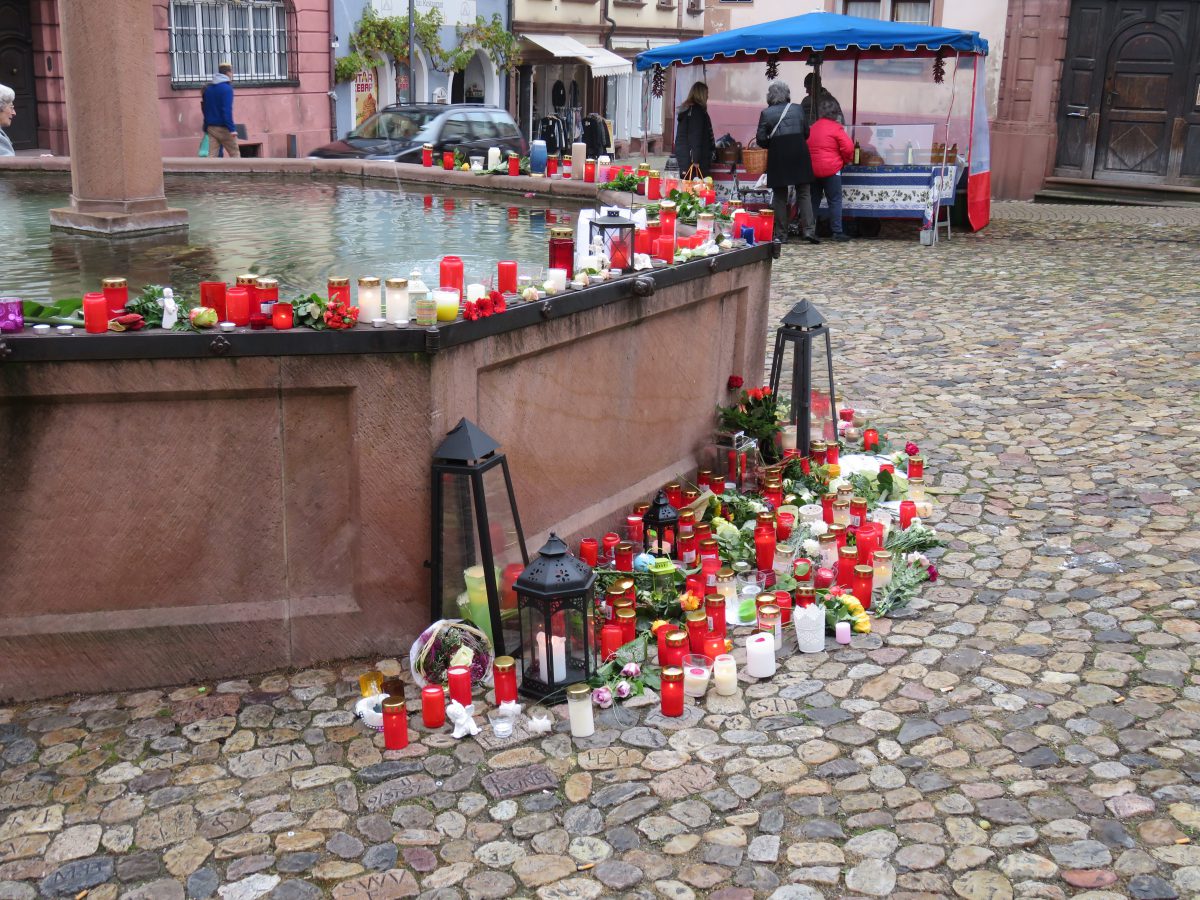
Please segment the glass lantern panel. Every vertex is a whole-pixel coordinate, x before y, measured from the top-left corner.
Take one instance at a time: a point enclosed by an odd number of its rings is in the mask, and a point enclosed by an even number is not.
[[[561,614],[563,619],[566,641],[566,657],[567,679],[570,684],[585,679],[587,675],[587,649],[590,642],[585,632],[588,625],[588,620],[582,608],[584,601],[582,597],[575,597],[566,602],[572,604],[565,608]]]
[[[518,637],[515,622],[517,600],[513,585],[525,567],[521,541],[518,535],[517,518],[510,500],[502,466],[496,465],[482,473],[491,545],[495,566],[502,627],[504,631],[504,647],[514,648]]]
[[[486,588],[485,573],[479,544],[471,477],[464,473],[442,473],[442,515],[441,528],[442,550],[442,581],[441,618],[463,618],[492,638],[492,628]]]
[[[543,678],[540,666],[540,660],[537,650],[539,645],[536,639],[542,631],[542,617],[539,610],[527,606],[520,609],[520,617],[522,672],[523,677]]]
[[[811,398],[810,411],[811,421],[810,434],[812,440],[832,441],[836,439],[836,416],[834,387],[830,378],[830,358],[827,344],[828,332],[816,336],[811,342]]]
[[[547,640],[549,673],[547,681],[559,685],[567,683],[567,643],[568,645],[565,612],[560,609],[551,615],[550,622],[550,633]]]

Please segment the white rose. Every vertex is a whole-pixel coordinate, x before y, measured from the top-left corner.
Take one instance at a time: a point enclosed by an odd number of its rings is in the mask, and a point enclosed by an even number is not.
[[[808,529],[814,538],[827,533],[829,527],[822,521],[818,521],[809,524]]]
[[[811,558],[815,557],[819,552],[819,541],[812,539],[808,539],[803,542],[803,550],[806,555]]]

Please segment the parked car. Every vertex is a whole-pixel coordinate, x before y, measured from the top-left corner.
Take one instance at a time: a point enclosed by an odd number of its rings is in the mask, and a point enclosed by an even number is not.
[[[313,149],[309,158],[344,159],[393,159],[398,162],[421,164],[422,145],[430,142],[438,154],[445,150],[461,150],[468,154],[486,156],[489,147],[499,147],[505,155],[511,150],[525,156],[528,150],[527,144],[511,115],[503,109],[472,104],[419,104],[389,106],[371,116],[341,140]]]

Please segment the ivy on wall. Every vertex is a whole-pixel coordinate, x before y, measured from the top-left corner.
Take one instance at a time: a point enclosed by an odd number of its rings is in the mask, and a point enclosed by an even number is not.
[[[449,49],[442,47],[439,35],[443,20],[440,10],[433,9],[426,13],[416,13],[414,27],[416,40],[426,50],[435,69],[444,72],[459,72],[465,70],[478,49],[486,53],[500,71],[514,72],[521,62],[519,39],[505,28],[499,13],[489,21],[478,15],[474,23],[456,28],[458,41]],[[374,58],[385,56],[395,64],[408,64],[408,16],[380,16],[368,6],[349,40],[352,53],[335,61],[335,80],[340,83],[353,80],[357,73],[374,65]]]

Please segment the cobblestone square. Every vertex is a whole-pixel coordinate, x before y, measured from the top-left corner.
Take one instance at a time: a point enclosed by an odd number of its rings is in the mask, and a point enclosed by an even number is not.
[[[911,231],[819,247],[788,244],[775,269],[774,320],[802,297],[816,302],[833,325],[839,394],[885,429],[921,444],[937,505],[934,522],[950,543],[937,560],[942,575],[901,618],[884,619],[848,647],[782,659],[779,674],[763,683],[743,677],[737,696],[716,696],[674,729],[647,726],[651,698],[599,713],[594,737],[572,742],[564,719],[550,736],[523,736],[497,749],[422,731],[415,715],[408,749],[390,752],[352,714],[360,673],[373,666],[398,675],[400,660],[360,661],[205,685],[73,698],[0,708],[0,900],[58,896],[110,900],[362,898],[636,897],[806,900],[840,897],[1062,898],[1163,900],[1200,895],[1200,534],[1200,399],[1200,215],[1190,209],[999,206],[989,229],[923,249]]]

